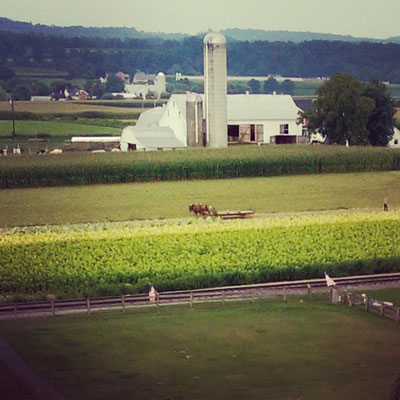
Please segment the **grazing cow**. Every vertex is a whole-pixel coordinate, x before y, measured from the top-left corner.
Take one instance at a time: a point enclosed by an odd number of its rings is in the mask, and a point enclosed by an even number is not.
[[[52,149],[54,150],[50,151],[50,154],[60,154],[64,151],[61,149]]]
[[[47,152],[47,150],[42,148],[41,148],[37,150],[37,154],[42,155],[46,154]]]
[[[7,156],[7,148],[5,149],[0,149],[0,156]]]
[[[13,148],[13,154],[17,155],[21,155],[21,150],[18,146],[17,148]]]

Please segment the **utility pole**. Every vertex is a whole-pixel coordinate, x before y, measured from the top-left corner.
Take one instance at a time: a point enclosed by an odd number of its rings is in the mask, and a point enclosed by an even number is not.
[[[12,112],[13,124],[12,137],[13,135],[14,140],[16,139],[15,124],[15,115],[14,102],[12,97],[11,96],[10,103]]]

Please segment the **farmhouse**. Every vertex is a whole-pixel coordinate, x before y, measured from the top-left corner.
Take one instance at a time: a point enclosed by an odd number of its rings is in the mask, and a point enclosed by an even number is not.
[[[207,133],[205,129],[205,118],[204,95],[195,93],[172,95],[165,107],[157,107],[141,114],[135,126],[129,126],[122,131],[121,140],[121,150],[146,150],[179,148],[203,146],[207,145]],[[303,125],[298,123],[298,108],[290,95],[266,94],[250,95],[252,94],[243,94],[227,95],[227,122],[226,135],[228,143],[270,143],[274,144],[289,143],[303,143],[307,141],[307,137],[304,132]]]

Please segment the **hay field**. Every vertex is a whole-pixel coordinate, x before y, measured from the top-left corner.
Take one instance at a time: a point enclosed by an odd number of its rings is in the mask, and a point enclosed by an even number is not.
[[[58,113],[71,114],[92,111],[119,114],[127,114],[127,115],[143,111],[139,104],[138,107],[119,107],[100,105],[94,105],[93,102],[88,103],[75,101],[15,101],[14,106],[16,112],[27,112],[43,114],[45,113],[54,114]],[[0,111],[10,111],[10,104],[7,102],[0,102]],[[104,101],[102,101],[103,105]]]

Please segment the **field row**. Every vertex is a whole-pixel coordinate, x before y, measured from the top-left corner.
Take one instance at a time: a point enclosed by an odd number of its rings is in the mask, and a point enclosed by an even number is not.
[[[393,271],[400,269],[399,257],[400,253],[400,212],[370,214],[326,215],[303,217],[260,219],[240,221],[185,220],[160,223],[146,222],[131,225],[123,224],[101,225],[98,229],[91,227],[72,230],[66,228],[40,229],[36,231],[17,229],[0,237],[0,287],[6,292],[17,294],[41,293],[52,293],[61,296],[98,295],[141,292],[147,290],[151,283],[161,290],[198,288],[202,287],[321,277],[324,271],[329,271],[333,276]]]
[[[133,152],[122,154],[97,154],[91,158],[84,154],[72,154],[53,157],[39,157],[35,156],[11,157],[0,159],[0,188],[8,188],[77,185],[172,180],[205,179],[287,175],[345,172],[400,170],[400,150],[383,148],[347,148],[340,146],[285,146],[281,147],[269,146],[244,146],[222,149],[196,149],[168,152]]]

